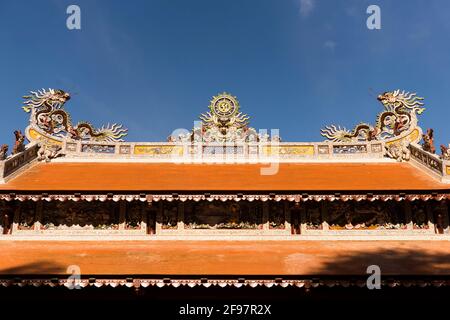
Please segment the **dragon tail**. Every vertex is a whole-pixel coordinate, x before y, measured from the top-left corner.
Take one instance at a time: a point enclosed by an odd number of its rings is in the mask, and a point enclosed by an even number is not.
[[[351,141],[350,137],[352,133],[347,129],[344,127],[332,125],[328,126],[326,126],[322,129],[321,130],[321,135],[325,137],[327,139],[334,142],[342,142]]]
[[[129,129],[123,128],[123,126],[119,124],[111,124],[113,125],[107,124],[109,125],[103,126],[97,130],[96,131],[92,138],[94,141],[103,142],[119,142],[123,141],[123,137],[127,135]]]

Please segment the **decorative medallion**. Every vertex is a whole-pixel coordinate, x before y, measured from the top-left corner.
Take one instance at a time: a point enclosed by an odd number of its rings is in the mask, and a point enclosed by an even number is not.
[[[224,94],[217,96],[214,97],[209,107],[212,112],[220,117],[226,117],[230,118],[236,114],[236,113],[239,109],[239,104],[236,98],[232,96],[225,93]]]

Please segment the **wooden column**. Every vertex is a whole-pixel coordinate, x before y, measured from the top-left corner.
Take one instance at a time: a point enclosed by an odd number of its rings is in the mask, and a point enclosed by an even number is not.
[[[184,208],[185,210],[184,202],[180,201],[179,200],[178,207],[178,215],[177,228],[177,232],[179,233],[183,233],[184,231]]]
[[[269,230],[269,203],[266,201],[262,203],[262,212],[263,226],[263,230]]]
[[[0,236],[4,234],[5,230],[4,231],[5,226],[3,225],[4,221],[4,217],[5,213],[0,206]]]
[[[161,234],[162,226],[162,222],[161,224],[163,213],[163,202],[164,201],[160,200],[156,216],[155,229],[155,234],[157,235]]]
[[[152,207],[152,203],[151,201],[149,202],[145,202],[142,210],[141,221],[141,229],[142,233],[146,234],[147,232],[147,224],[148,216],[150,213],[150,208]]]
[[[412,230],[414,229],[413,225],[412,216],[412,212],[411,205],[410,201],[405,200],[404,202],[404,206],[405,218],[407,225],[407,230],[413,231]]]
[[[285,228],[290,234],[291,232],[291,211],[290,213],[288,202],[285,200],[283,205],[285,218]]]
[[[33,228],[33,230],[37,233],[39,233],[42,223],[43,204],[43,203],[41,200],[37,202],[35,208],[35,222]]]
[[[433,211],[431,206],[430,201],[426,201],[426,204],[425,204],[427,216],[428,221],[428,225],[430,233],[435,233],[434,219],[433,215]]]
[[[307,224],[306,217],[306,205],[303,203],[299,203],[300,209],[300,232],[301,234],[305,234],[307,231],[307,227],[306,222]]]
[[[21,202],[17,201],[15,206],[14,211],[13,221],[11,229],[10,234],[14,234],[18,229],[18,227],[20,220],[21,206]]]
[[[444,200],[443,203],[444,208],[445,210],[444,214],[445,214],[444,218],[444,222],[446,226],[445,230],[444,228],[444,233],[448,234],[449,232],[450,234],[450,217],[449,206],[448,201]]]
[[[322,228],[324,231],[328,231],[329,230],[328,217],[328,206],[326,201],[321,201],[320,204],[322,221]]]
[[[121,200],[119,203],[119,230],[125,230],[126,218],[126,204],[125,200]]]
[[[446,200],[442,200],[440,201],[436,201],[436,207],[438,208],[437,215],[433,214],[434,221],[435,227],[435,233],[440,234],[448,234],[449,230],[449,219],[447,202]]]

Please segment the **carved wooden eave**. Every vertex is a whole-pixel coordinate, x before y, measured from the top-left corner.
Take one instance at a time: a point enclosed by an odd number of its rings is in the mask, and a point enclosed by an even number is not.
[[[186,194],[147,194],[143,195],[139,194],[81,194],[77,193],[69,194],[32,194],[0,193],[0,200],[11,201],[57,201],[85,201],[89,202],[94,201],[101,201],[99,202],[111,201],[115,202],[122,201],[138,201],[151,203],[161,201],[179,201],[183,202],[188,201],[237,201],[263,201],[286,201],[298,203],[310,201],[374,201],[378,200],[383,201],[411,201],[420,200],[424,201],[433,200],[439,201],[446,200],[450,200],[450,189],[443,192],[431,192],[419,193],[375,194],[371,193],[359,194],[277,194],[272,193],[258,194],[216,194],[212,195]]]
[[[79,286],[80,289],[89,287],[94,288],[110,287],[114,288],[119,287],[124,287],[132,289],[144,289],[148,287],[172,287],[176,288],[181,287],[203,287],[207,288],[212,287],[234,287],[238,288],[245,287],[284,287],[293,287],[302,288],[306,290],[323,287],[356,287],[363,288],[367,287],[367,279],[360,276],[345,276],[335,277],[309,276],[287,279],[280,277],[273,277],[247,278],[243,277],[219,278],[207,278],[203,276],[201,278],[189,277],[175,279],[167,278],[146,278],[142,277],[136,278],[131,277],[123,278],[111,278],[88,277],[74,280],[72,279],[53,277],[20,278],[15,276],[14,278],[6,278],[0,279],[0,286],[7,287],[25,287],[29,286],[38,287],[70,287]],[[397,288],[406,287],[418,287],[422,288],[427,287],[443,287],[450,286],[450,279],[445,276],[412,277],[398,276],[387,276],[387,280],[381,280],[381,287]]]

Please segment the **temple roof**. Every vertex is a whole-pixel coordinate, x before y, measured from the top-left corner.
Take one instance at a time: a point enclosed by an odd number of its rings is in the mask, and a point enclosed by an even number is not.
[[[162,163],[72,162],[53,162],[49,163],[37,163],[4,184],[0,184],[0,190],[19,191],[172,191],[295,191],[355,191],[359,190],[374,191],[442,190],[448,191],[449,185],[440,182],[409,163],[388,162],[335,163],[331,162],[313,163],[280,163],[277,174],[270,175],[261,175],[261,168],[268,168],[271,164],[188,164]]]
[[[375,125],[360,123],[352,130],[333,125],[324,127],[320,133],[328,140],[320,142],[283,142],[275,129],[269,134],[264,130],[259,131],[249,126],[249,117],[241,112],[237,98],[225,92],[212,98],[207,112],[200,116],[201,122],[196,124],[192,130],[175,130],[166,142],[134,142],[122,141],[127,131],[119,125],[106,126],[96,129],[84,122],[73,125],[67,112],[61,108],[71,95],[61,90],[45,89],[32,93],[25,102],[24,110],[30,113],[30,125],[24,130],[30,144],[24,145],[25,136],[16,130],[16,143],[12,155],[8,156],[5,147],[0,153],[0,188],[2,199],[15,199],[15,191],[25,193],[18,198],[26,200],[29,194],[49,193],[66,192],[73,195],[82,192],[96,194],[114,193],[117,197],[121,191],[152,197],[160,193],[186,192],[184,199],[190,199],[186,193],[233,192],[239,201],[242,197],[239,193],[272,193],[295,195],[297,201],[301,193],[316,193],[345,192],[349,195],[375,193],[379,195],[396,193],[400,199],[400,190],[425,194],[441,193],[441,199],[450,197],[450,156],[444,147],[441,156],[436,155],[433,143],[433,129],[424,134],[418,123],[418,116],[424,111],[422,98],[413,93],[397,90],[378,95],[384,110],[377,116]],[[52,123],[54,114],[60,115],[61,123]]]

